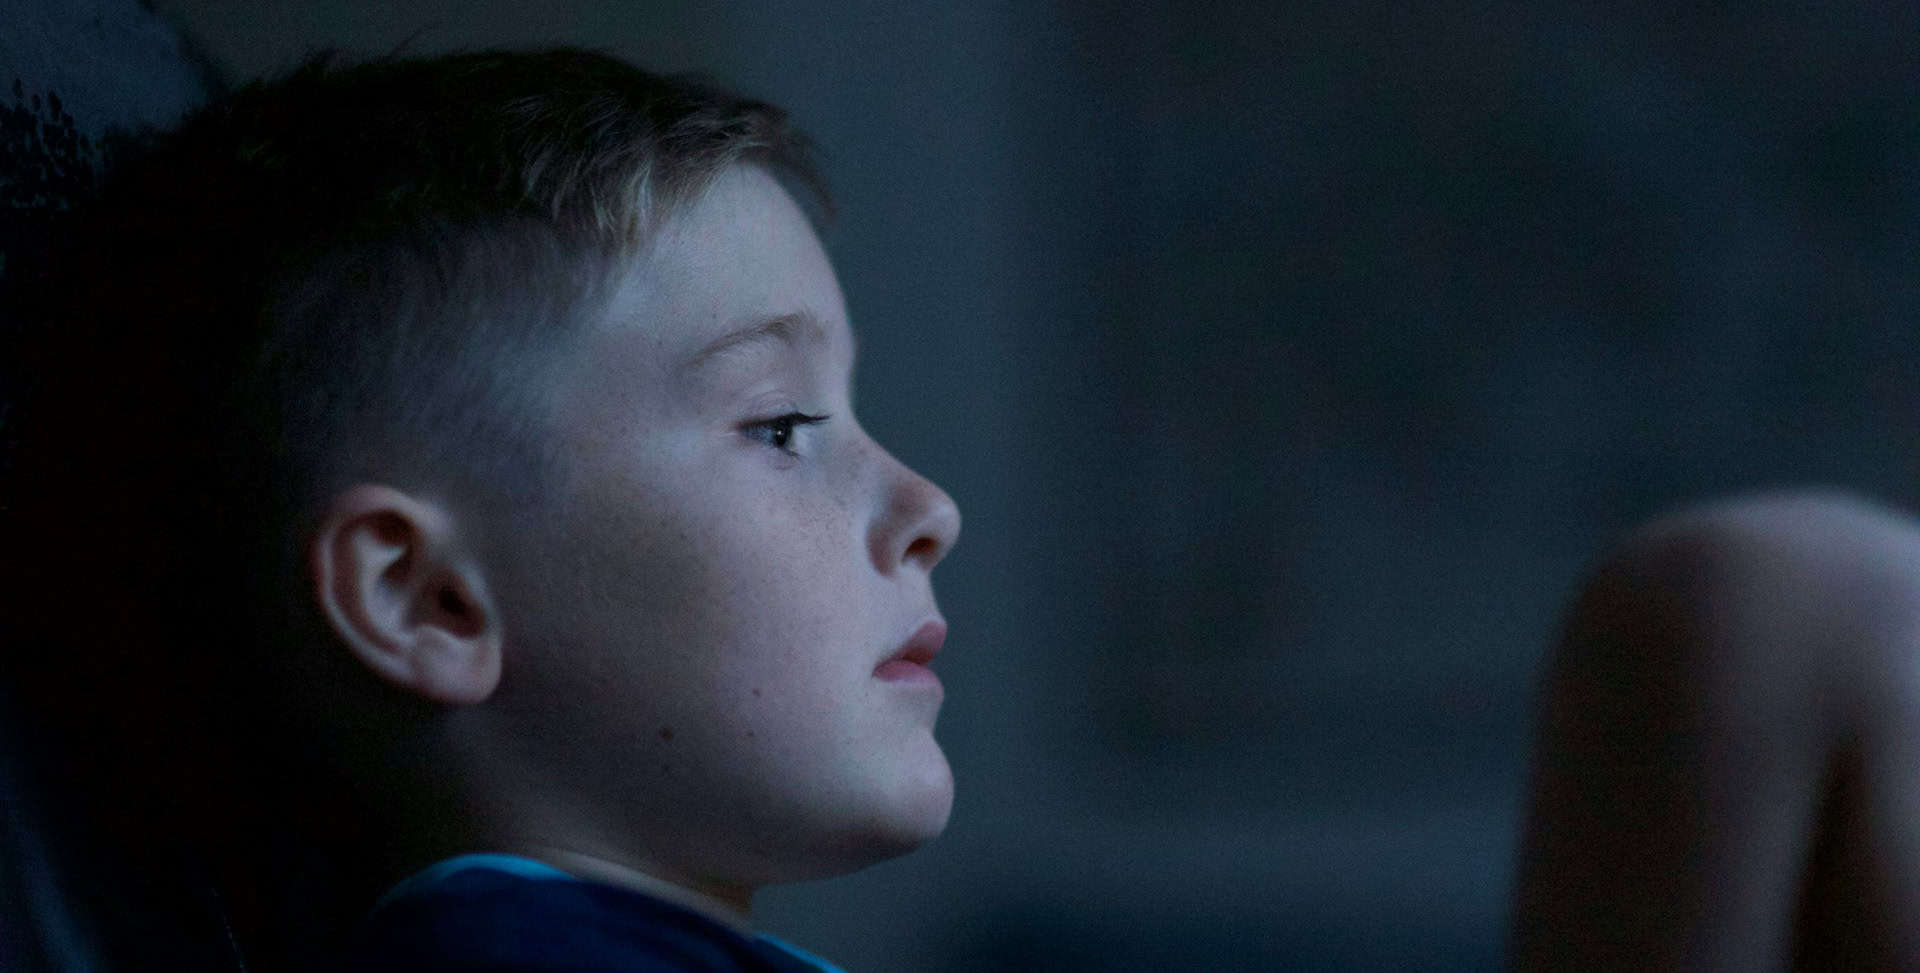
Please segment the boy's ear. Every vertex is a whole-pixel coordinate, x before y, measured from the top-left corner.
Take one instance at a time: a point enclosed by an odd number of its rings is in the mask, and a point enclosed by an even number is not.
[[[501,675],[503,642],[500,621],[485,587],[480,566],[457,537],[452,516],[442,508],[385,486],[359,485],[337,495],[321,520],[308,555],[319,609],[347,650],[379,678],[425,699],[448,704],[481,703],[495,691]]]

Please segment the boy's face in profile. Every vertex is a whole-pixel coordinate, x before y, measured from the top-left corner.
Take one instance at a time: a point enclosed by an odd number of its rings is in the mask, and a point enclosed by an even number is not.
[[[900,659],[927,657],[945,637],[929,574],[957,537],[959,517],[951,498],[887,454],[856,424],[849,401],[854,342],[836,278],[806,217],[776,181],[759,167],[736,165],[668,220],[615,297],[607,320],[579,338],[580,358],[554,402],[560,465],[555,499],[524,522],[501,525],[489,541],[506,639],[504,672],[495,701],[513,720],[503,746],[542,836],[566,835],[570,851],[598,855],[712,892],[837,873],[907,850],[942,830],[953,798],[950,770],[932,734],[943,691],[929,670]]]

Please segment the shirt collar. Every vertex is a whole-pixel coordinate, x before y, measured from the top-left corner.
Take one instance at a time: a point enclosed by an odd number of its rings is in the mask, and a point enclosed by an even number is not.
[[[471,869],[485,869],[503,872],[527,879],[545,881],[586,881],[568,872],[528,857],[502,853],[466,853],[439,861],[404,879],[390,888],[375,904],[377,909],[399,899],[422,893],[453,875]],[[815,955],[773,936],[743,931],[742,933],[790,956],[797,961],[821,973],[846,973],[841,968]]]

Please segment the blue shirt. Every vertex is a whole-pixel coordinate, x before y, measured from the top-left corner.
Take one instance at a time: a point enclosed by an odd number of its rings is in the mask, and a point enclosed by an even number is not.
[[[530,858],[500,854],[470,854],[444,860],[397,884],[375,906],[339,968],[360,973],[388,970],[421,973],[479,971],[490,973],[668,973],[844,973],[836,966],[772,937],[745,934],[702,914],[634,890],[581,879]]]

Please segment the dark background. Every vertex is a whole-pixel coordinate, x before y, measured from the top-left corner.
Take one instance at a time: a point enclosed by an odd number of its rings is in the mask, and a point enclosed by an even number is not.
[[[968,518],[964,541],[939,574],[953,634],[941,663],[950,698],[940,726],[961,787],[950,833],[925,851],[853,877],[768,892],[760,910],[768,927],[860,971],[1152,969],[1477,970],[1499,965],[1538,673],[1557,615],[1586,562],[1632,522],[1710,496],[1782,485],[1838,483],[1902,505],[1914,496],[1920,445],[1920,17],[1909,5],[1851,0],[1800,5],[1265,3],[632,2],[330,2],[159,0],[220,69],[236,80],[283,68],[321,45],[367,52],[560,42],[601,46],[657,69],[698,69],[790,108],[823,145],[842,216],[826,233],[863,339],[860,408],[875,436],[954,493]]]

